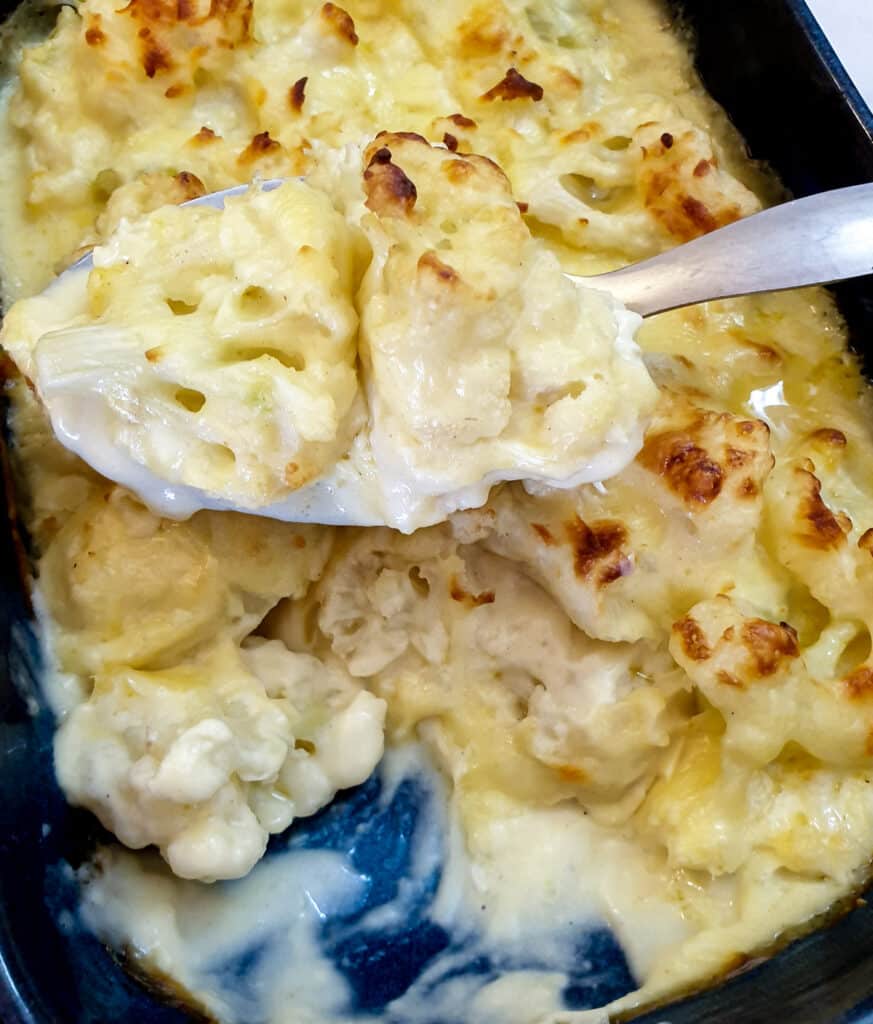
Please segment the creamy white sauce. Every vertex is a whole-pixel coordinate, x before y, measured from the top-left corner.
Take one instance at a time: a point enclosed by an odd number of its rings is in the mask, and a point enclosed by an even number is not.
[[[609,836],[573,808],[519,809],[477,829],[475,856],[468,855],[444,785],[419,745],[390,750],[381,767],[380,809],[387,807],[403,785],[413,783],[420,815],[411,835],[411,851],[393,897],[366,909],[372,887],[394,879],[392,864],[354,865],[354,843],[367,841],[366,820],[345,821],[337,848],[306,848],[293,839],[286,850],[269,855],[243,880],[209,886],[175,879],[161,862],[114,848],[105,855],[102,872],[84,882],[85,922],[112,944],[131,946],[151,964],[172,975],[226,1024],[348,1024],[373,1018],[362,1010],[381,1010],[380,1020],[419,1024],[436,1020],[469,1024],[527,1024],[567,1013],[567,987],[606,984],[607,1001],[636,986],[605,930],[617,933],[632,973],[642,982],[654,956],[687,936],[682,917],[632,846]],[[380,1006],[361,1007],[346,968],[355,950],[405,930],[418,920],[422,936],[446,935],[445,947],[427,960],[406,990]],[[363,963],[370,987],[402,965],[376,955]],[[582,1011],[578,1020],[598,1020],[602,1017]],[[612,976],[626,979],[617,991]]]

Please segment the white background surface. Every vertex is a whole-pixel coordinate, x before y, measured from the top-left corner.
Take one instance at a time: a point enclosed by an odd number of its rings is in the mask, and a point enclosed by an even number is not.
[[[873,0],[805,0],[810,8],[869,106],[873,107]]]

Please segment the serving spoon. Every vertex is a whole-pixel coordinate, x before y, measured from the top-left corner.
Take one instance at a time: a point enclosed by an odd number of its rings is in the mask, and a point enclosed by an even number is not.
[[[873,183],[814,195],[764,210],[657,256],[618,270],[588,277],[565,275],[577,284],[606,291],[627,308],[643,317],[711,300],[838,281],[873,274]],[[107,442],[101,413],[85,414],[48,388],[39,389],[58,439],[103,475],[131,489],[164,515],[184,517],[201,508],[243,511],[280,520],[345,525],[381,525],[386,519],[379,503],[373,500],[374,469],[370,464],[366,476],[345,462],[327,475],[279,502],[256,508],[239,508],[226,499],[193,487],[169,483]],[[244,193],[250,186],[241,185],[193,199],[182,205],[223,207],[226,199]],[[71,275],[89,271],[93,265],[90,252],[64,271],[47,292]],[[270,179],[259,184],[265,192],[279,187],[285,179]]]

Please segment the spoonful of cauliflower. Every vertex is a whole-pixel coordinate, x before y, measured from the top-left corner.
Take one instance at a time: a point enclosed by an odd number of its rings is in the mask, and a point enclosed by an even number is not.
[[[352,188],[330,175],[243,186],[122,221],[112,238],[61,275],[42,295],[20,301],[7,314],[0,340],[40,396],[58,439],[101,473],[131,489],[160,514],[183,519],[200,508],[233,509],[284,520],[349,525],[388,525],[406,532],[441,521],[454,511],[481,505],[496,482],[521,479],[529,487],[568,488],[616,475],[636,456],[658,394],[632,338],[644,314],[712,297],[854,275],[844,266],[818,267],[774,281],[772,258],[759,268],[747,259],[737,271],[735,249],[749,250],[749,226],[825,196],[766,211],[634,267],[585,280],[564,275],[555,255],[529,232],[503,172],[488,158],[432,146],[417,134],[381,134],[366,148]]]

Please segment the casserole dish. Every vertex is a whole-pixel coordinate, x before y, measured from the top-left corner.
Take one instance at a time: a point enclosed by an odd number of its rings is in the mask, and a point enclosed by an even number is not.
[[[3,1019],[40,1021],[163,1020],[184,1019],[176,1010],[161,1008],[119,972],[112,961],[78,921],[71,868],[85,859],[96,836],[92,824],[65,808],[50,778],[50,721],[38,708],[35,683],[39,673],[34,644],[27,631],[25,599],[15,585],[15,539],[10,531],[5,552],[9,595],[4,620],[8,699],[6,714],[4,797],[6,824],[2,867],[9,1003]],[[712,93],[727,106],[758,156],[773,163],[788,185],[800,194],[869,177],[869,132],[861,122],[860,107],[824,54],[824,45],[799,10],[783,5],[748,5],[729,24],[713,4],[687,5],[684,15],[700,36],[702,68]],[[710,1006],[717,1019],[783,1016],[796,992],[798,1019],[831,1019],[841,1011],[835,994],[809,999],[799,983],[818,978],[828,957],[814,946],[818,940],[839,951],[839,930],[813,940],[759,970],[789,973],[760,990],[760,975],[749,975],[720,992],[675,1010],[676,1019],[705,1020]],[[414,916],[388,945],[378,937],[343,951],[362,1014],[376,1012],[404,988],[444,936],[420,926]],[[417,792],[399,792],[385,811],[367,820],[368,841],[361,849],[358,869],[390,879],[404,872],[408,858],[407,841],[415,823]],[[571,1001],[580,1007],[602,1003],[630,987],[625,963],[615,943],[606,934],[594,933],[578,959],[592,964],[574,979]],[[341,844],[345,825],[372,803],[373,790],[364,789],[337,804],[337,809],[313,820],[304,832]],[[859,339],[869,336],[862,291],[845,290],[844,307]],[[738,53],[749,61],[737,98],[730,96]],[[846,1007],[856,1004],[866,988],[853,989],[846,980],[840,992]],[[859,983],[865,975],[859,954],[864,942],[851,942]],[[803,112],[804,126],[792,122],[785,110]],[[864,925],[862,911],[840,927]],[[816,972],[807,969],[804,955],[816,958]],[[834,978],[846,963],[836,954]],[[756,1002],[738,1010],[745,994]],[[815,62],[816,74],[806,74]],[[845,152],[845,165],[836,156]]]

